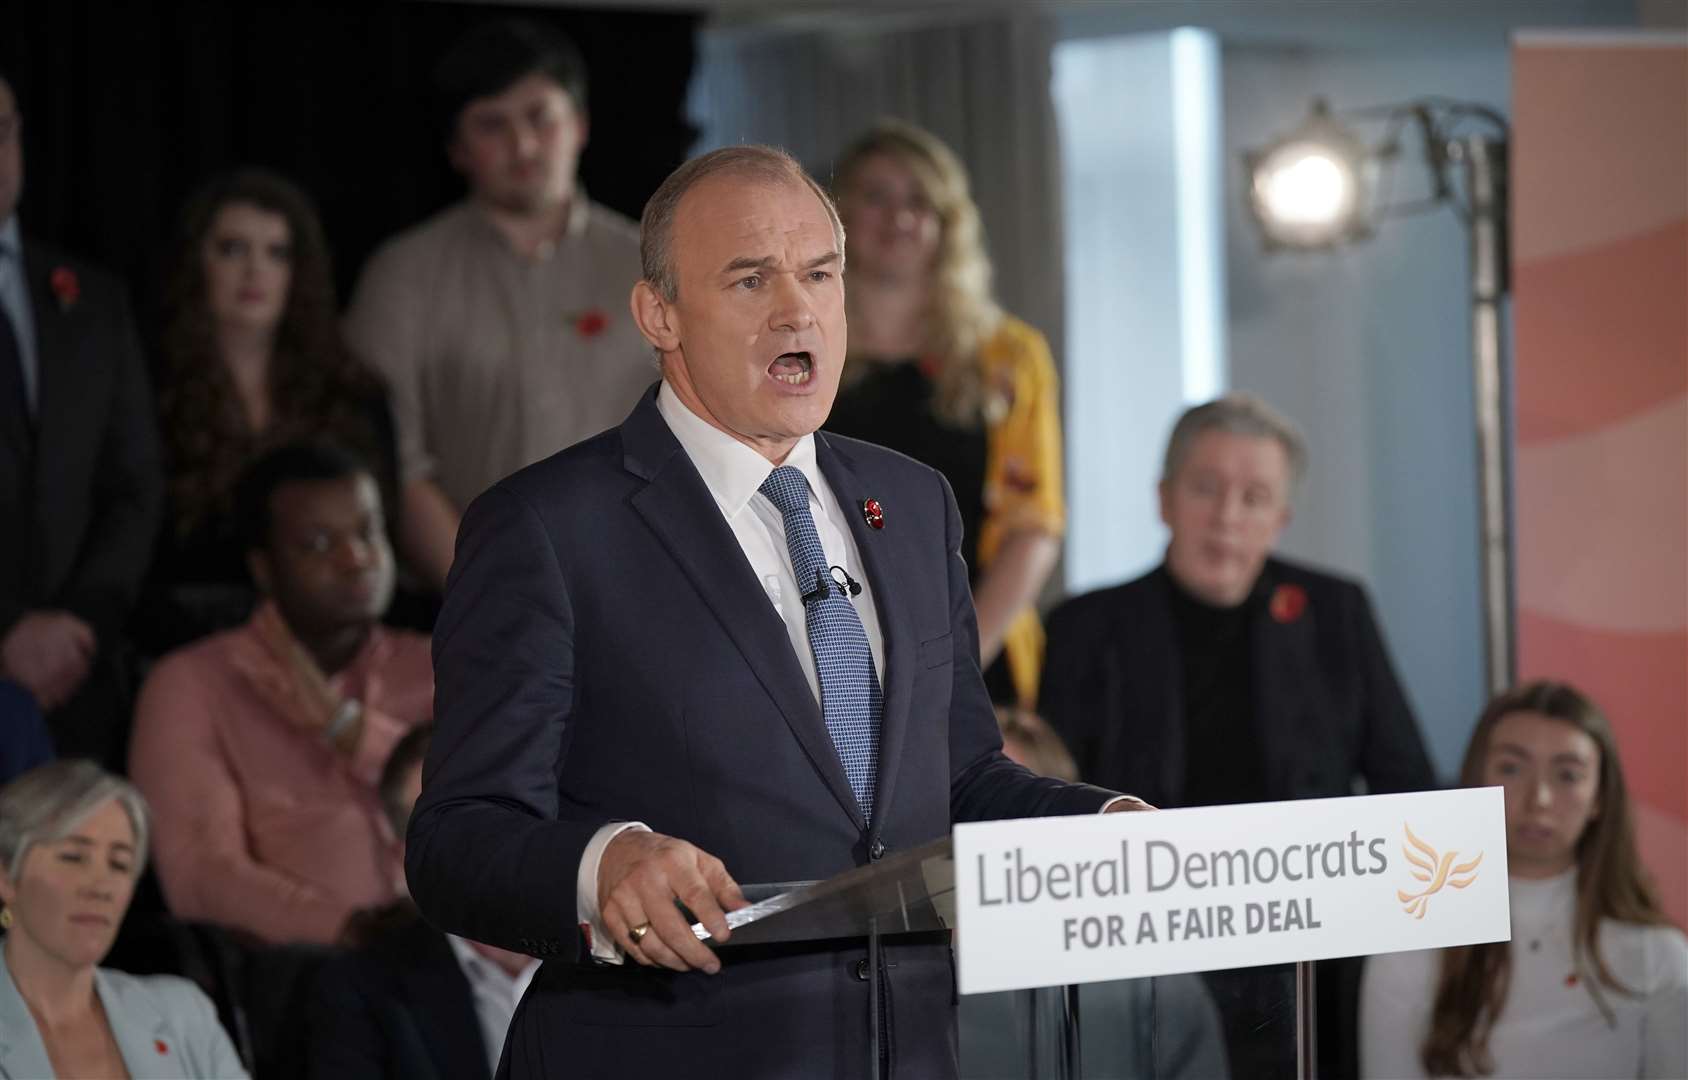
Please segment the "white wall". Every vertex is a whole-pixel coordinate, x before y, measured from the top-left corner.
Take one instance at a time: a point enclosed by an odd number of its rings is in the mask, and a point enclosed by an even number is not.
[[[1136,575],[1159,561],[1166,542],[1154,493],[1167,432],[1186,403],[1210,398],[1224,387],[1224,327],[1218,40],[1208,32],[1186,29],[1062,43],[1055,52],[1053,90],[1061,138],[1066,286],[1065,424],[1069,521],[1063,577],[1068,592],[1081,592]]]

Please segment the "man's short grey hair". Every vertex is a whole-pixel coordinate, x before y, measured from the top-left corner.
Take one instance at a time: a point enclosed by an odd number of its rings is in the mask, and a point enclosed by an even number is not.
[[[34,845],[55,843],[71,835],[84,820],[109,800],[115,799],[127,814],[135,836],[134,876],[138,879],[145,867],[149,832],[149,814],[144,798],[131,783],[82,758],[51,762],[26,772],[0,789],[0,867],[15,884],[28,852]]]
[[[640,249],[643,279],[663,298],[671,302],[677,298],[678,283],[672,248],[673,227],[679,205],[687,192],[709,177],[728,174],[747,180],[768,184],[795,183],[805,186],[820,200],[831,224],[841,261],[844,254],[844,228],[832,198],[793,157],[778,148],[756,145],[724,147],[689,160],[672,172],[645,205],[640,222]]]
[[[1168,484],[1176,476],[1196,438],[1203,433],[1216,430],[1238,435],[1276,439],[1282,447],[1288,462],[1292,490],[1304,474],[1307,458],[1304,439],[1292,422],[1257,396],[1243,392],[1232,392],[1212,401],[1187,409],[1174,426],[1166,450],[1161,481]]]

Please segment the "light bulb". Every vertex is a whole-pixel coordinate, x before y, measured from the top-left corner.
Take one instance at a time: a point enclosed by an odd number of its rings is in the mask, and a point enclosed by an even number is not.
[[[1278,222],[1290,226],[1312,226],[1329,225],[1344,219],[1352,210],[1355,192],[1354,178],[1347,164],[1322,148],[1308,144],[1283,148],[1267,166],[1260,179],[1263,210]]]

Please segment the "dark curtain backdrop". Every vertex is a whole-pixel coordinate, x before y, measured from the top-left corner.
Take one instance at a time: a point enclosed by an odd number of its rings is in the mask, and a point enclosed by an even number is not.
[[[27,231],[111,267],[130,280],[145,329],[154,329],[158,283],[177,211],[197,183],[219,170],[248,163],[273,168],[303,186],[317,200],[332,247],[343,302],[364,259],[381,240],[462,195],[462,185],[449,167],[427,108],[430,67],[463,31],[481,22],[513,14],[545,23],[572,37],[588,61],[591,129],[581,171],[591,197],[633,217],[693,141],[683,108],[694,57],[696,15],[464,3],[367,0],[334,4],[249,0],[11,0],[0,5],[0,66],[15,90],[24,116],[25,187],[19,212]]]

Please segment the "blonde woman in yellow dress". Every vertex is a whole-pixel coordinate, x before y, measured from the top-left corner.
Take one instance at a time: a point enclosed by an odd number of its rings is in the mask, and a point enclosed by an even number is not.
[[[991,268],[965,171],[953,152],[930,133],[897,121],[882,121],[851,145],[836,163],[834,183],[847,238],[846,290],[850,335],[849,360],[827,429],[902,451],[942,472],[954,491],[964,530],[963,555],[968,561],[979,626],[981,662],[994,698],[1029,705],[1035,701],[1043,638],[1033,605],[1056,563],[1065,517],[1057,377],[1048,347],[1040,332],[1001,310],[991,293]],[[888,527],[894,527],[895,507],[884,507]]]

